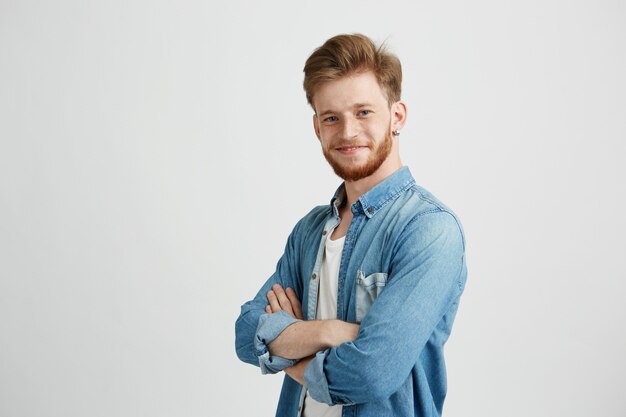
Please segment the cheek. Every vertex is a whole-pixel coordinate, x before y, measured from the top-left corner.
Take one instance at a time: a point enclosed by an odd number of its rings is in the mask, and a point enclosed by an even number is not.
[[[386,134],[387,130],[385,126],[381,124],[377,124],[375,125],[369,126],[367,130],[372,138],[377,139],[381,138]]]
[[[336,130],[331,127],[321,127],[319,133],[320,133],[320,137],[323,142],[327,142],[333,139],[335,135],[335,131]]]

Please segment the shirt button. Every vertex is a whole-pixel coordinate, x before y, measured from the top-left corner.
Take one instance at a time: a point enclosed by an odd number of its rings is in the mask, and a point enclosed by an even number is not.
[[[322,234],[322,235],[326,235],[327,233],[327,232],[325,229]]]
[[[370,213],[374,212],[373,211],[373,208],[372,207],[368,207],[367,211]]]
[[[298,412],[300,412],[302,408],[300,405],[298,408]]]
[[[316,278],[316,273],[313,273],[312,275],[312,279],[315,280]]]

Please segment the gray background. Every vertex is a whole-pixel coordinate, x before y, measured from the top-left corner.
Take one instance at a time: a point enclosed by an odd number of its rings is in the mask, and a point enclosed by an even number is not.
[[[403,61],[409,118],[401,137],[401,154],[419,182],[457,211],[467,233],[468,284],[447,350],[450,392],[444,408],[446,416],[626,416],[625,248],[626,157],[626,7],[624,1],[414,1],[223,2],[216,5],[206,1],[0,1],[0,416],[268,416],[274,413],[281,376],[261,376],[257,369],[238,361],[234,352],[234,321],[243,302],[252,297],[274,267],[293,224],[314,205],[326,203],[339,183],[321,155],[301,85],[304,59],[332,34],[358,31],[387,42]]]

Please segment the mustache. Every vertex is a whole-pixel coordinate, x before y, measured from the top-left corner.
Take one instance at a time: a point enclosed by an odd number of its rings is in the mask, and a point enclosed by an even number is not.
[[[370,149],[374,149],[375,140],[368,140],[366,139],[364,143],[363,140],[341,140],[341,139],[336,142],[329,144],[327,147],[328,150],[335,149],[353,147],[367,147]],[[392,140],[393,138],[391,131],[388,131],[385,136],[385,140]]]

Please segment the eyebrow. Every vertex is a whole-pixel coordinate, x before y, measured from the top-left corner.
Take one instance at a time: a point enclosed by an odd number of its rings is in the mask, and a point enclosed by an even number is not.
[[[369,103],[355,103],[352,107],[354,108],[352,109],[357,109],[365,107],[373,107],[373,105]],[[322,117],[328,114],[337,113],[339,113],[337,111],[330,109],[329,109],[322,112],[318,115],[318,117]]]

